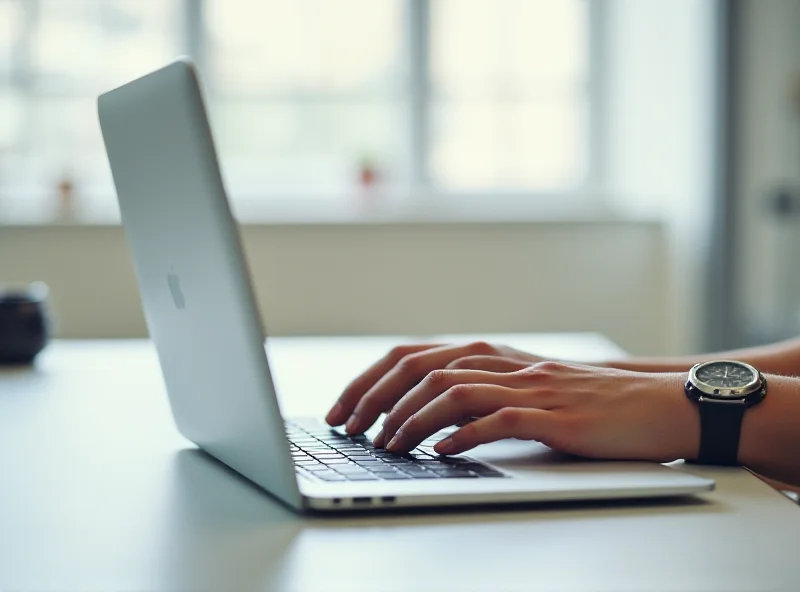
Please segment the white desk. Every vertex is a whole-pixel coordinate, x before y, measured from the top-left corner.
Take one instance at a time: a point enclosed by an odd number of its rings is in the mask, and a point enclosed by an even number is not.
[[[800,590],[800,509],[749,473],[738,469],[702,470],[719,481],[717,491],[688,501],[554,505],[507,510],[326,518],[299,518],[241,478],[195,450],[177,435],[172,425],[154,352],[148,342],[57,342],[42,357],[35,370],[0,370],[0,588],[7,592],[65,590],[85,592],[105,590],[434,590],[602,590],[606,591],[687,590]],[[387,349],[394,339],[284,339],[272,341],[273,365],[287,412],[320,412],[354,373]],[[528,336],[503,340],[545,354],[586,359],[620,354],[609,342],[593,335]]]

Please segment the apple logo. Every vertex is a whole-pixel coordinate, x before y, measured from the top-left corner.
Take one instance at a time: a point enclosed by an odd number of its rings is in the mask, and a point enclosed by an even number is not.
[[[175,307],[179,310],[185,309],[185,299],[180,286],[180,278],[176,273],[170,272],[167,276],[168,285]]]

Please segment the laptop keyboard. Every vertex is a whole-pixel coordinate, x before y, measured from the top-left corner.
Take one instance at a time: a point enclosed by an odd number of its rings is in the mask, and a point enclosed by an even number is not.
[[[500,478],[506,475],[484,464],[469,458],[456,456],[451,457],[439,456],[433,451],[433,446],[447,435],[434,435],[409,453],[397,455],[373,446],[371,440],[363,435],[349,437],[334,430],[319,420],[297,420],[286,422],[285,427],[296,472],[305,477],[330,482],[458,478]]]

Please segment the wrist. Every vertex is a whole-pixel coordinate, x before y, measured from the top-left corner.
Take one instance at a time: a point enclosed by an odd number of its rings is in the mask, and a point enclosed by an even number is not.
[[[796,469],[791,468],[792,450],[796,447],[795,438],[797,417],[800,413],[797,394],[800,389],[800,382],[795,378],[772,375],[767,376],[769,387],[768,394],[762,403],[749,409],[743,419],[739,452],[739,463],[758,473],[783,479],[796,481]]]
[[[680,372],[667,374],[671,377],[669,391],[673,395],[671,399],[673,403],[670,416],[676,419],[672,428],[674,435],[673,449],[675,458],[693,460],[698,457],[700,447],[701,431],[701,425],[699,413],[696,404],[685,395],[684,387],[688,374]]]
[[[700,438],[700,419],[694,404],[684,395],[684,384],[687,377],[681,373],[640,373],[640,384],[646,389],[639,395],[646,399],[652,395],[652,402],[643,401],[642,407],[647,409],[651,419],[647,436],[650,452],[647,458],[659,462],[669,462],[680,459],[695,459],[698,453]]]

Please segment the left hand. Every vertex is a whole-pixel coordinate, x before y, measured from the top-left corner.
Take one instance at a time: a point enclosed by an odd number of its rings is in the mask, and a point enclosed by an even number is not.
[[[539,441],[556,450],[587,457],[613,459],[641,459],[666,462],[681,458],[695,458],[699,447],[699,413],[683,393],[684,373],[644,373],[549,361],[545,361],[515,372],[497,373],[474,370],[435,370],[404,396],[387,416],[375,443],[397,453],[411,450],[435,432],[471,417],[478,417],[435,446],[436,453],[458,454],[481,444],[507,438]]]

